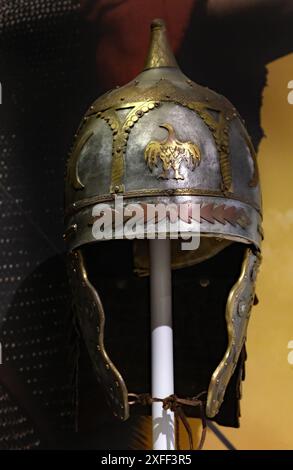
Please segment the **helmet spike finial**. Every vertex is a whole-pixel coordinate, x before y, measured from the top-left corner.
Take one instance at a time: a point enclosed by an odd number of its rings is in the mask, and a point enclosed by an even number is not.
[[[161,19],[154,19],[151,24],[151,38],[147,58],[144,69],[147,69],[163,67],[174,67],[178,68],[178,66],[175,58],[169,43],[166,32],[166,27],[165,22]]]

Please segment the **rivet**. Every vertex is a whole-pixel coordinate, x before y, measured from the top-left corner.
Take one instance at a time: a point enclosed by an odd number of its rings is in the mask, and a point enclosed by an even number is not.
[[[239,302],[238,307],[238,313],[241,318],[245,314],[247,310],[247,306],[245,301],[243,300]]]
[[[109,364],[107,362],[105,366],[108,371],[110,368]]]
[[[224,363],[225,367],[229,364],[227,362]]]
[[[125,101],[123,100],[126,98],[122,97],[120,99],[121,101]]]
[[[94,108],[93,104],[91,107],[90,105],[90,110],[93,110]]]
[[[120,188],[117,184],[114,188],[114,192],[117,193],[120,191]]]
[[[200,286],[204,288],[209,286],[210,282],[209,279],[202,278],[201,280],[200,278],[199,284],[200,282]]]
[[[152,103],[149,103],[148,106],[149,109],[152,109],[156,106]]]
[[[115,88],[118,89],[121,87],[118,85],[117,84]]]
[[[116,387],[119,387],[119,383],[120,382],[116,381],[115,382]]]
[[[97,346],[97,350],[100,351],[101,349],[101,348],[98,344]]]

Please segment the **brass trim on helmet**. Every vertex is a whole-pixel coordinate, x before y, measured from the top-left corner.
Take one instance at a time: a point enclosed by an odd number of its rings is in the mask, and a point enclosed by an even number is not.
[[[198,188],[183,188],[165,189],[151,188],[149,189],[142,189],[127,191],[123,193],[123,198],[127,199],[132,198],[160,196],[172,197],[173,196],[207,196],[224,198],[222,191],[212,190],[205,190]],[[68,208],[65,216],[71,215],[83,209],[96,204],[104,202],[110,202],[114,200],[114,194],[103,194],[97,196],[89,197],[71,204]],[[261,215],[262,215],[260,207],[256,206],[249,201],[238,197],[232,193],[227,196],[229,198],[251,206]]]
[[[115,89],[99,98],[89,109],[84,120],[95,117],[104,119],[109,125],[113,133],[112,168],[111,176],[110,193],[123,193],[125,189],[123,180],[125,163],[124,161],[129,134],[132,128],[144,114],[162,103],[172,103],[181,105],[197,113],[212,133],[218,153],[222,180],[222,193],[226,196],[233,191],[229,143],[229,136],[230,124],[233,119],[239,117],[236,110],[227,100],[205,88],[194,83],[185,77],[179,69],[166,36],[166,28],[163,20],[157,19],[152,22],[151,31],[151,38],[145,71],[141,75],[151,74],[156,69],[162,71],[162,75],[147,87],[143,79],[141,84],[139,78],[120,88]],[[254,163],[254,175],[250,186],[255,186],[258,181],[258,174],[255,153],[251,142],[245,130],[243,130],[244,135]],[[130,108],[129,112],[122,123],[118,117],[116,110]],[[74,157],[69,167],[74,167],[78,158]],[[82,188],[81,184],[75,181],[74,189]],[[81,143],[77,142],[76,153],[84,138],[81,137]],[[82,124],[78,131],[78,135],[84,131]],[[167,78],[163,76],[166,69],[168,70]]]
[[[233,192],[231,163],[229,153],[229,131],[231,121],[238,116],[236,110],[227,106],[225,102],[219,102],[219,98],[209,99],[205,102],[197,101],[193,101],[189,93],[185,93],[185,90],[180,89],[167,80],[161,80],[156,85],[141,91],[140,99],[136,103],[132,98],[131,102],[122,103],[118,101],[118,97],[114,96],[113,101],[108,97],[109,102],[106,107],[100,107],[98,102],[92,107],[94,108],[89,117],[97,117],[105,120],[111,128],[113,135],[113,148],[112,153],[113,157],[110,193],[124,192],[122,188],[125,164],[124,159],[126,151],[128,138],[132,128],[144,114],[166,102],[173,102],[194,111],[203,121],[212,133],[219,156],[220,169],[222,178],[222,194],[228,196]],[[243,136],[249,148],[254,164],[254,173],[249,186],[256,186],[259,180],[255,151],[251,141],[243,126],[241,126]],[[122,123],[119,119],[116,111],[123,108],[129,108],[130,110]],[[215,112],[219,113],[219,119],[215,119],[209,111]],[[69,166],[74,166],[75,159]],[[131,91],[127,90],[126,95]],[[135,84],[131,86],[137,88]]]

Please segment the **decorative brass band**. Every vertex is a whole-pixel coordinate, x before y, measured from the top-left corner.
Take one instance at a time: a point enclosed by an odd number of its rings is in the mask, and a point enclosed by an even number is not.
[[[122,132],[122,124],[115,109],[110,109],[102,113],[98,113],[97,117],[102,117],[109,126],[111,130],[113,135],[112,158],[112,170],[110,192],[112,193],[116,192],[117,193],[124,192],[124,187],[121,180],[122,179],[124,164],[124,150],[126,146],[126,142],[125,137]]]
[[[117,135],[117,139],[114,143],[114,147],[119,155],[123,156],[119,158],[115,155],[113,156],[111,184],[110,192],[115,193],[124,191],[124,188],[120,189],[122,186],[122,181],[124,174],[124,156],[126,151],[127,141],[129,137],[129,134],[132,128],[141,117],[146,113],[153,109],[157,106],[159,106],[159,103],[151,101],[146,103],[147,102],[138,103],[131,110],[127,115],[122,125],[121,132]],[[116,143],[116,142],[118,143],[118,148]]]
[[[182,214],[177,208],[173,208],[166,213],[166,219],[173,222],[180,220],[184,221],[186,223],[191,223],[192,220],[202,223],[204,221],[213,224],[218,223],[224,225],[228,223],[234,226],[238,225],[245,228],[251,224],[251,221],[246,212],[243,208],[224,204],[219,204],[209,203],[211,204],[200,203],[200,211],[198,215],[194,215],[192,212],[192,203],[188,202],[184,202],[185,208]],[[140,221],[144,221],[144,224],[147,225],[148,216],[149,210],[152,215],[153,219],[156,223],[160,221],[158,213],[154,213],[150,205],[146,203],[139,203],[136,205],[140,207],[141,216]],[[92,216],[87,225],[90,226],[94,225],[95,221],[99,220],[102,215],[97,216]],[[116,211],[113,207],[110,211],[112,216],[112,226],[115,227],[115,219]],[[126,213],[128,214],[123,213],[123,224],[132,218],[132,214]],[[74,234],[71,229],[72,225],[65,233],[67,237]]]
[[[226,196],[233,191],[231,165],[229,151],[229,133],[231,121],[238,116],[236,110],[224,99],[210,92],[206,92],[208,96],[204,96],[204,88],[192,83],[188,88],[181,88],[163,78],[153,85],[147,88],[140,88],[135,81],[120,89],[116,90],[97,100],[86,115],[85,121],[90,118],[100,118],[105,120],[111,128],[113,134],[112,167],[110,193],[122,193],[125,189],[123,184],[125,161],[125,155],[128,139],[132,128],[144,114],[164,103],[172,103],[180,105],[196,112],[210,130],[214,138],[219,157],[220,167],[222,178],[222,193]],[[89,136],[85,137],[81,136],[81,140],[77,143],[69,163],[71,174],[77,173],[78,155]],[[243,134],[254,161],[255,172],[250,185],[255,187],[258,182],[257,164],[254,150],[246,130]],[[130,108],[129,112],[122,123],[118,117],[117,110]],[[82,187],[73,177],[69,179],[74,182],[76,190]],[[195,89],[200,99],[194,102]],[[84,126],[81,124],[78,134],[84,132]],[[213,113],[217,114],[216,118]]]
[[[210,130],[213,135],[219,156],[220,167],[222,178],[222,188],[224,195],[233,191],[232,182],[232,174],[229,153],[229,131],[230,121],[236,117],[237,117],[237,113],[233,110],[223,110],[222,108],[212,104],[193,102],[188,104],[188,108],[197,112],[206,125]],[[209,111],[215,112],[219,114],[219,121],[213,118]]]
[[[88,279],[83,257],[80,250],[76,250],[68,254],[68,269],[71,286],[75,301],[74,304],[78,320],[94,369],[98,381],[105,387],[106,396],[110,403],[115,415],[122,420],[126,420],[129,416],[128,393],[124,380],[108,356],[104,346],[104,337],[105,315],[102,303],[97,292]]]
[[[187,79],[185,83],[181,75],[179,77],[182,82],[182,88],[164,77],[163,71],[161,78],[154,83],[148,86],[135,80],[124,86],[113,90],[97,99],[87,112],[85,116],[90,116],[99,112],[103,112],[109,109],[120,109],[134,106],[139,103],[154,101],[159,102],[174,102],[186,106],[190,103],[196,103],[202,106],[220,111],[227,115],[233,116],[233,112],[237,115],[236,109],[223,97],[214,93],[210,90],[195,83]],[[178,79],[178,74],[174,78]]]
[[[112,194],[123,193],[125,190],[123,183],[123,179],[125,162],[124,161],[127,142],[131,129],[138,120],[142,116],[149,111],[155,108],[160,103],[152,102],[141,102],[137,103],[132,103],[124,106],[121,109],[130,108],[130,110],[123,122],[121,122],[117,113],[117,112],[121,107],[114,109],[110,109],[97,113],[96,117],[104,120],[109,126],[112,132],[113,136],[112,163],[110,193]]]
[[[177,196],[207,196],[224,198],[222,191],[211,190],[207,190],[192,188],[163,189],[152,188],[150,189],[144,189],[128,191],[123,194],[123,198],[127,199],[143,197],[164,196],[168,197]],[[111,194],[104,194],[102,195],[90,197],[74,203],[70,206],[68,208],[65,215],[67,216],[79,211],[80,210],[91,206],[95,204],[106,202],[113,202],[115,195]],[[261,208],[254,205],[251,201],[239,198],[234,194],[227,194],[228,198],[252,206],[261,216]]]
[[[92,116],[96,113],[97,117],[105,118],[110,113],[114,122],[110,125],[113,132],[113,159],[111,185],[110,192],[121,192],[123,189],[124,158],[127,142],[131,129],[138,120],[148,111],[165,102],[170,102],[184,106],[196,112],[210,129],[213,135],[219,155],[220,165],[223,182],[223,192],[232,192],[232,178],[230,161],[229,156],[229,144],[228,140],[229,132],[229,124],[231,120],[237,116],[236,110],[229,105],[225,100],[209,92],[209,97],[204,96],[204,89],[192,83],[188,88],[179,88],[168,80],[162,78],[153,85],[147,88],[142,88],[134,82],[127,86],[108,94],[104,97],[99,98],[90,109],[87,116]],[[119,122],[117,115],[114,117],[115,111],[127,108],[132,108],[122,123]],[[194,96],[195,90],[192,88],[198,88],[199,100],[194,102]],[[219,120],[215,119],[208,111],[213,111],[219,113]],[[202,102],[200,100],[202,94]]]

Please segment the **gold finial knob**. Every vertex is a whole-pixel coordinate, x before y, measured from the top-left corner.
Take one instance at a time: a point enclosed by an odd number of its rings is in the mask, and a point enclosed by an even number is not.
[[[149,49],[145,66],[145,70],[150,68],[167,67],[178,67],[177,63],[167,38],[165,22],[161,19],[154,19],[151,24],[151,37]]]
[[[152,30],[156,28],[160,28],[166,30],[166,28],[165,21],[163,19],[157,18],[153,20],[152,19],[151,26],[151,30]]]

